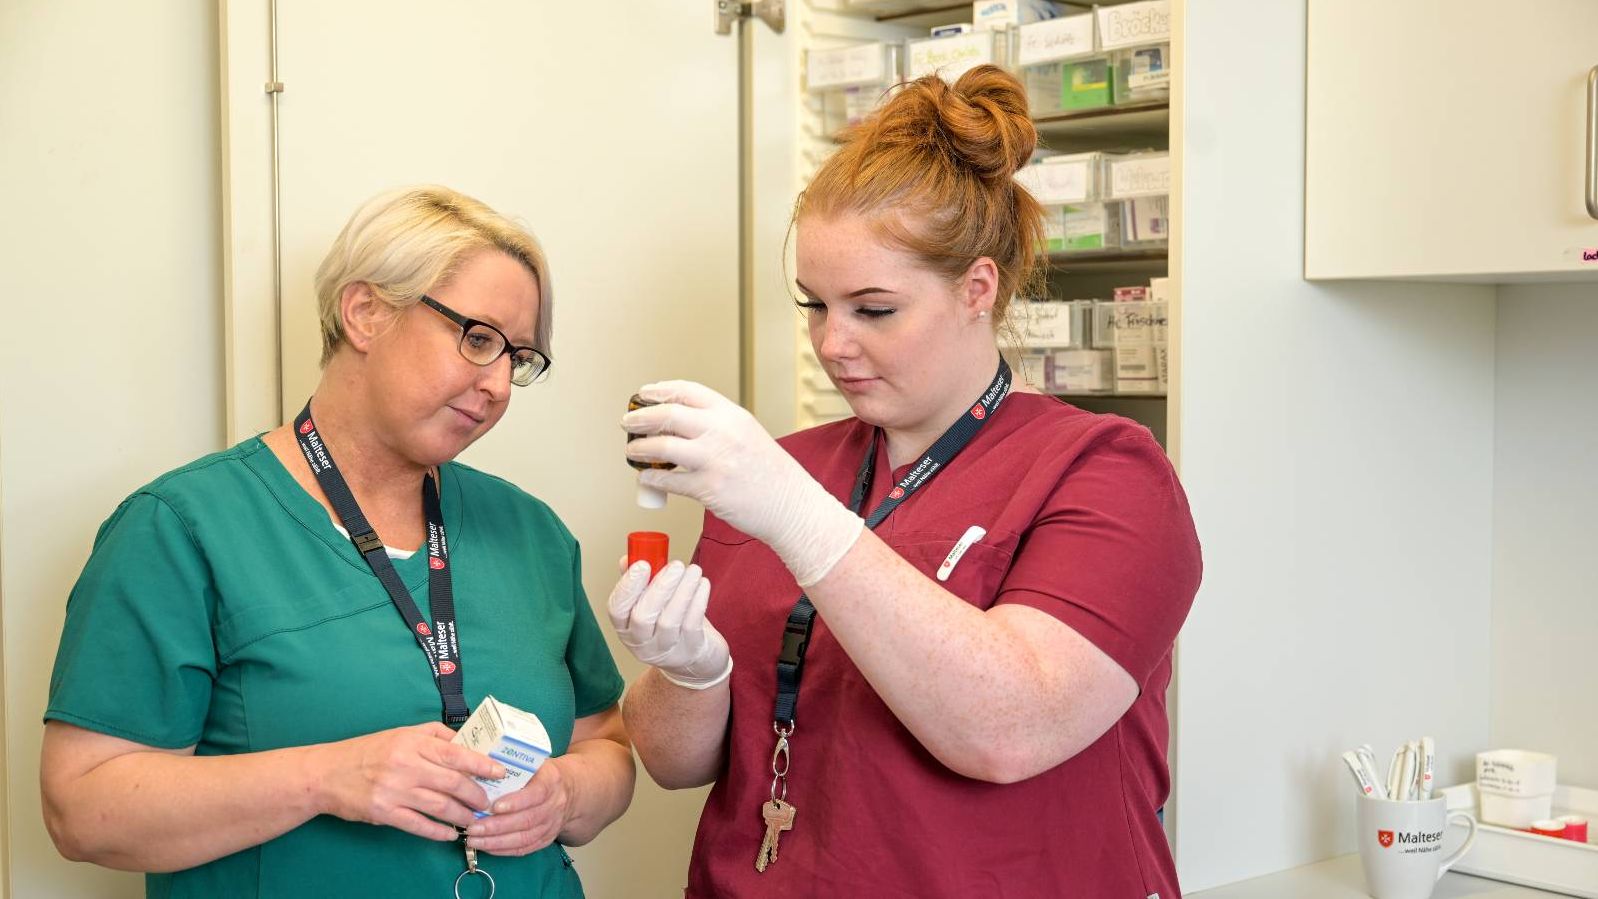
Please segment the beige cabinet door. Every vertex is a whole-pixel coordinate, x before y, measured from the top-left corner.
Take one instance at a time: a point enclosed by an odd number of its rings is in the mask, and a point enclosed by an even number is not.
[[[1393,278],[1508,280],[1519,278],[1598,279],[1598,220],[1588,213],[1586,198],[1592,161],[1587,141],[1590,74],[1598,64],[1598,3],[1591,0],[1534,0],[1509,5],[1481,0],[1310,0],[1308,20],[1307,147],[1305,275],[1310,279]]]
[[[677,557],[687,557],[698,534],[700,508],[676,498],[665,512],[642,512],[635,506],[633,472],[623,462],[618,421],[637,385],[662,378],[690,378],[736,396],[738,385],[738,52],[736,37],[715,35],[709,2],[597,4],[482,0],[464,5],[384,0],[279,0],[277,25],[282,215],[282,416],[294,416],[313,390],[320,372],[312,276],[329,244],[357,204],[383,188],[436,181],[464,191],[527,223],[546,246],[555,287],[553,367],[547,382],[518,390],[503,422],[462,457],[547,501],[582,542],[585,584],[600,619],[629,530],[667,530]],[[269,62],[266,3],[224,3],[226,164],[237,370],[274,352],[267,339],[243,325],[253,317],[269,330],[261,295],[270,289],[270,120],[262,87]],[[680,896],[702,793],[666,794],[640,773],[638,796],[627,816],[592,845],[574,853],[590,896]],[[276,385],[240,380],[229,389],[261,410]],[[642,669],[615,643],[612,648],[630,682]],[[246,407],[229,424],[248,430]]]

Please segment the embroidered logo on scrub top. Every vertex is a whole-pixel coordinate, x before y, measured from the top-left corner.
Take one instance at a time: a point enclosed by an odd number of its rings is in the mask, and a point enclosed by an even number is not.
[[[430,568],[437,570],[445,567],[445,562],[443,558],[434,557],[429,560]]]
[[[418,622],[415,629],[420,636],[431,636],[431,630],[429,626],[426,622]]]
[[[984,408],[979,404],[972,407],[971,412],[972,417],[978,420],[981,420],[985,418],[986,412]]]
[[[313,430],[314,426],[311,420],[307,419],[305,423],[300,426],[299,431],[302,435],[308,435]]]

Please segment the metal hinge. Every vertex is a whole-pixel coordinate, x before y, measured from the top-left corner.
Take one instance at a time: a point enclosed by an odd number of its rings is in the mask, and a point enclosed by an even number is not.
[[[785,25],[785,0],[754,0],[754,2],[739,2],[739,0],[713,0],[715,11],[715,23],[716,33],[722,35],[730,35],[734,21],[752,16],[764,21],[775,33],[783,33]]]

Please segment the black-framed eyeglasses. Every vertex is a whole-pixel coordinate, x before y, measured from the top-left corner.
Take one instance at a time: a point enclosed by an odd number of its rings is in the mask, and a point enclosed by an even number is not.
[[[461,328],[462,333],[458,348],[461,355],[469,361],[480,366],[491,365],[503,355],[509,355],[511,362],[511,382],[518,386],[528,386],[548,371],[553,361],[537,348],[513,345],[503,332],[488,323],[463,316],[427,295],[421,295],[421,302],[442,315]]]

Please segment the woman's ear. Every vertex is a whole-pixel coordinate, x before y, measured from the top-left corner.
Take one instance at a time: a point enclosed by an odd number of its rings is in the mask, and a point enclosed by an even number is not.
[[[987,317],[996,302],[998,285],[998,277],[997,266],[990,257],[980,257],[971,264],[964,276],[961,300],[962,308],[969,320],[973,322]]]
[[[371,342],[391,324],[395,315],[394,309],[379,298],[366,282],[355,282],[345,286],[340,298],[340,309],[345,339],[352,349],[364,353],[369,349]]]

